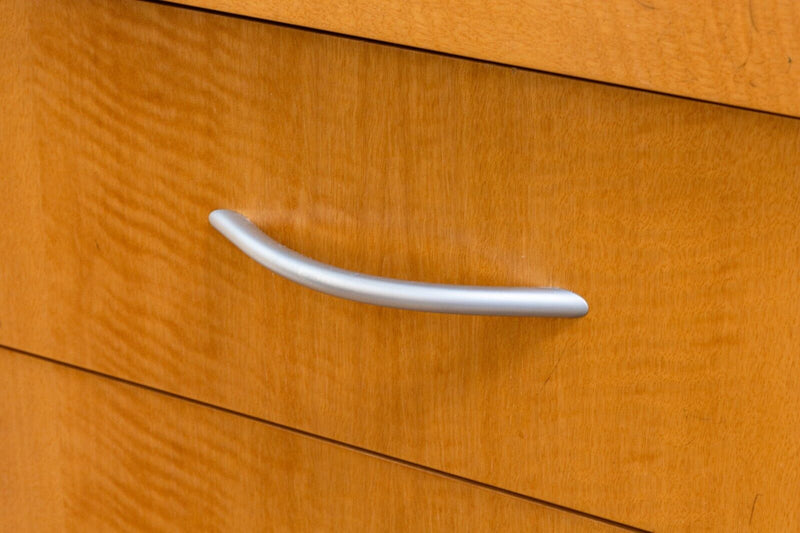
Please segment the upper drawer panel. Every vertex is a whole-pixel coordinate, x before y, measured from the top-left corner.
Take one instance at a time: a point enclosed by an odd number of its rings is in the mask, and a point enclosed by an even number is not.
[[[20,1],[3,3],[0,120],[3,223],[0,227],[0,342],[484,481],[591,513],[648,528],[731,527],[747,521],[784,530],[798,523],[796,492],[800,365],[796,365],[800,286],[796,265],[800,259],[800,121],[449,58],[148,3],[75,0],[46,5]],[[262,269],[228,243],[206,223],[209,211],[222,207],[243,211],[284,245],[342,268],[403,279],[469,284],[562,286],[586,296],[592,311],[579,320],[466,317],[391,310],[344,301],[303,289]]]
[[[339,0],[335,2],[256,0],[177,0],[182,3],[465,56],[751,108],[800,116],[800,70],[793,65],[800,57],[800,3],[793,0],[728,0],[723,3],[692,1],[644,0],[586,0],[568,3],[557,0]]]

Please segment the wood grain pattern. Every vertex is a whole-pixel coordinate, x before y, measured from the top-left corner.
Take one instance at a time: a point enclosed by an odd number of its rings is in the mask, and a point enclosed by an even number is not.
[[[335,2],[263,0],[179,0],[179,3],[428,49],[711,101],[800,116],[800,71],[795,64],[800,60],[800,4],[794,0],[730,0],[720,3],[697,0],[592,0],[577,2],[562,2],[554,0],[467,0],[447,1],[413,0],[339,0]]]
[[[797,331],[800,314],[800,121],[145,3],[70,0],[54,5],[21,1],[2,4],[2,21],[28,20],[21,30],[0,32],[4,53],[3,134],[15,151],[3,153],[1,249],[0,342],[120,376],[646,529],[793,530],[800,524],[800,403]],[[320,295],[282,280],[250,261],[207,225],[207,213],[219,206],[241,210],[280,241],[320,261],[377,275],[437,282],[563,286],[586,297],[592,309],[584,320],[555,320],[445,316],[377,308]]]
[[[0,349],[0,495],[1,531],[360,531],[523,531],[580,532],[623,531],[615,526],[341,447],[255,421]]]

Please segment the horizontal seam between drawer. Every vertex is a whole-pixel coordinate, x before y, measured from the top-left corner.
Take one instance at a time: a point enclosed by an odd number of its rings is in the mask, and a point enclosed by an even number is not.
[[[508,68],[566,79],[597,84],[615,88],[659,95],[706,104],[793,119],[800,120],[800,116],[704,99],[661,91],[624,85],[606,81],[547,71],[506,63],[456,54],[364,37],[266,19],[235,13],[173,2],[166,0],[139,0],[148,3],[158,5],[228,17],[304,31],[373,44],[468,61]]]
[[[348,443],[244,413],[196,399],[116,376],[9,346],[0,344],[1,348],[20,355],[30,357],[77,371],[162,395],[235,416],[240,417],[309,438],[375,458],[390,462],[430,474],[461,482],[563,512],[569,513],[629,531],[644,533],[652,533],[647,530],[537,498],[500,487],[392,456]]]

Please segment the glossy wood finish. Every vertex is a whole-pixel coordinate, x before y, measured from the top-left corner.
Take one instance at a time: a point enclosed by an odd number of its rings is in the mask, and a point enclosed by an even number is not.
[[[2,4],[3,44],[3,69],[2,133],[14,151],[3,151],[1,249],[0,342],[65,360],[636,526],[652,529],[792,530],[800,524],[800,402],[797,330],[800,313],[800,121],[410,51],[148,3],[75,0],[46,5],[21,1]],[[373,274],[435,282],[566,286],[586,297],[592,309],[580,320],[485,318],[404,312],[342,301],[298,287],[258,267],[209,227],[206,214],[218,206],[241,210],[286,245],[324,262]]]
[[[800,60],[800,3],[794,0],[728,0],[722,3],[699,0],[598,0],[563,2],[556,0],[464,0],[446,1],[416,0],[340,0],[328,2],[309,0],[179,0],[179,3],[466,56],[718,102],[800,116],[800,71],[795,64]]]
[[[517,531],[586,532],[623,531],[611,525],[338,446],[249,419],[0,349],[0,513],[3,531],[284,531]]]

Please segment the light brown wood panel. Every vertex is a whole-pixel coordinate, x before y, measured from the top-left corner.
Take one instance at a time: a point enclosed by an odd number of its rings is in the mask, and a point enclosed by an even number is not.
[[[148,531],[539,531],[568,532],[623,531],[613,525],[363,453],[249,419],[6,350],[0,349],[0,506],[1,531]]]
[[[728,0],[720,3],[701,0],[584,0],[576,3],[553,0],[387,0],[287,1],[276,0],[179,0],[179,3],[476,58],[718,102],[800,116],[800,71],[795,64],[800,60],[800,3],[794,0]]]
[[[48,4],[19,1],[2,4],[3,74],[2,131],[13,150],[2,151],[0,342],[141,382],[580,510],[649,529],[792,530],[800,524],[800,402],[797,330],[800,314],[800,121],[417,52],[170,7],[143,3],[73,0]],[[450,283],[556,285],[586,296],[591,313],[580,320],[468,317],[398,311],[343,301],[298,287],[256,266],[207,225],[207,212],[220,207],[240,209],[281,242],[322,261],[376,275]]]

